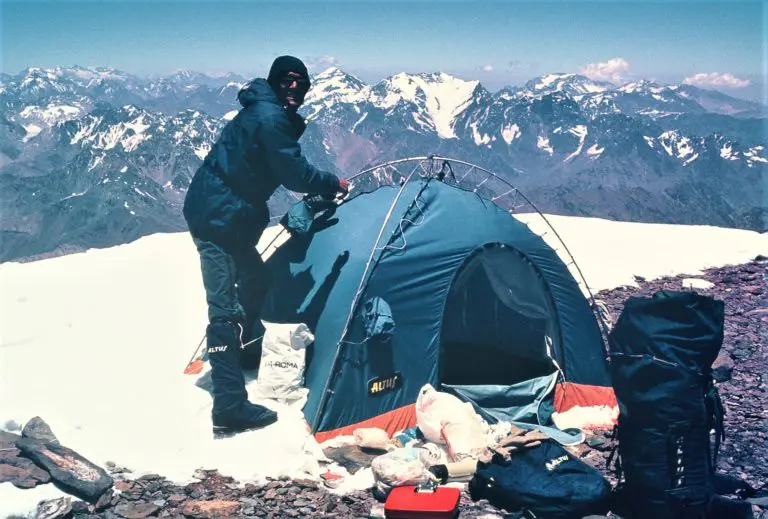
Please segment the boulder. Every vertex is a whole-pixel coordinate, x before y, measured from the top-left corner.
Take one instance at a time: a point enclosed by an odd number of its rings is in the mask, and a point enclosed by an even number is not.
[[[91,503],[96,503],[101,495],[113,485],[113,480],[104,470],[70,449],[61,445],[52,443],[46,443],[30,438],[22,438],[15,443],[23,455],[48,472],[56,484],[65,491]]]
[[[42,441],[44,443],[50,443],[59,444],[59,441],[53,433],[49,425],[40,417],[34,417],[26,423],[22,431],[22,437],[26,438],[30,438]]]

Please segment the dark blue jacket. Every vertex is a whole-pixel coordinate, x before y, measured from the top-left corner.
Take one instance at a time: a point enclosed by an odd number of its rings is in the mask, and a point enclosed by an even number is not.
[[[305,129],[305,122],[298,114],[290,113],[281,106],[272,89],[264,79],[256,79],[238,93],[238,99],[243,108],[223,129],[220,136],[193,177],[185,198],[183,212],[191,234],[195,237],[217,243],[226,248],[253,247],[269,223],[268,200],[280,184],[295,192],[328,194],[338,192],[339,180],[336,175],[319,170],[307,162],[297,141]]]

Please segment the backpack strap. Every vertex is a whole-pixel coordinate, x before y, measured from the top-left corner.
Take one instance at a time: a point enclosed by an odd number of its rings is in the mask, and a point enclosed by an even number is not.
[[[611,432],[611,439],[614,444],[612,448],[606,461],[606,469],[609,471],[615,456],[616,460],[613,469],[614,474],[617,480],[620,481],[622,477],[621,458],[620,454],[616,456],[619,446],[618,441],[617,442],[619,426],[615,424]]]
[[[711,415],[712,422],[711,426],[715,431],[715,442],[713,451],[712,470],[714,472],[716,468],[718,455],[721,443],[726,439],[725,434],[724,420],[725,412],[722,400],[716,387],[710,378],[709,387],[706,396],[707,406]]]

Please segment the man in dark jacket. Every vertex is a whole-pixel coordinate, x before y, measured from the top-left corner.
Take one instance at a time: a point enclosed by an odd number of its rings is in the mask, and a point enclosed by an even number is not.
[[[310,85],[307,69],[299,59],[282,55],[273,62],[267,79],[255,79],[239,92],[238,99],[243,108],[225,127],[192,180],[185,199],[183,213],[200,256],[202,275],[208,304],[207,349],[212,371],[213,397],[212,421],[215,434],[228,434],[265,426],[277,420],[276,412],[248,401],[241,366],[242,345],[264,332],[259,318],[260,308],[270,282],[269,273],[255,247],[269,222],[268,200],[280,184],[295,192],[328,195],[348,192],[348,183],[333,174],[319,170],[307,162],[297,141],[305,129],[305,121],[296,111],[303,102]]]

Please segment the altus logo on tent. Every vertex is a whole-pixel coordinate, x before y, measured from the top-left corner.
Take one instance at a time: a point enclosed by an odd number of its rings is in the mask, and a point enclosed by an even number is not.
[[[382,392],[394,390],[402,386],[402,377],[400,373],[395,373],[386,377],[379,377],[369,380],[368,385],[368,395],[374,395],[381,394]]]
[[[545,466],[549,472],[553,470],[559,465],[564,462],[568,460],[568,455],[564,455],[557,458],[555,458],[545,463]]]

